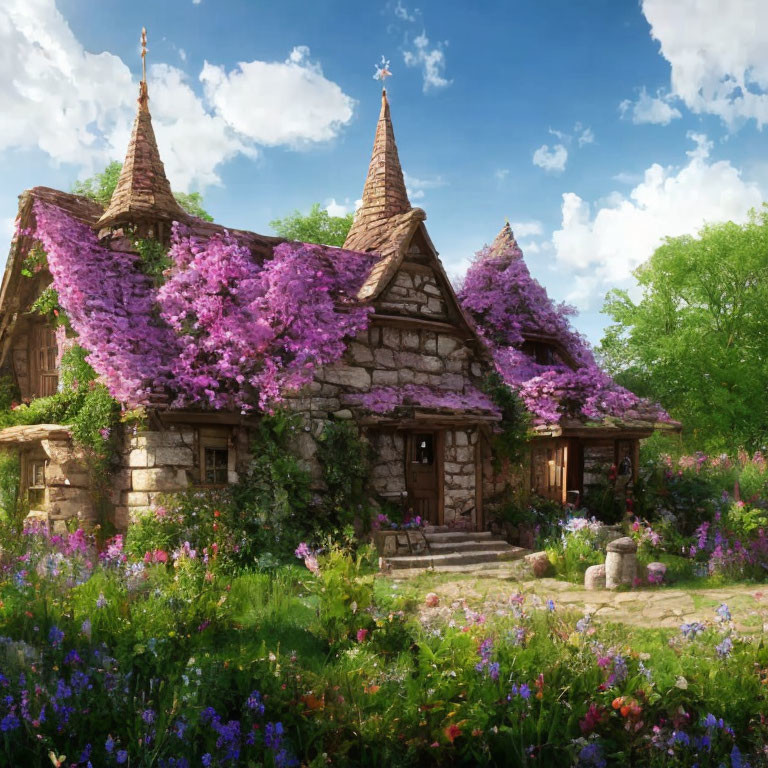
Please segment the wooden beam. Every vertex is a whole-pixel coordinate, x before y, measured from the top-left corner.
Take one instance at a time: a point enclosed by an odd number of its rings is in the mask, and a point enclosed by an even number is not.
[[[220,425],[254,425],[258,423],[258,417],[248,416],[232,412],[210,412],[175,410],[157,410],[153,412],[162,424],[197,424]]]
[[[474,414],[443,416],[432,414],[416,414],[408,418],[398,418],[372,415],[361,418],[358,422],[361,426],[368,426],[398,430],[405,429],[424,428],[432,425],[436,428],[470,426],[478,426],[482,423],[492,423],[499,421],[499,417],[485,416]]]
[[[475,339],[467,336],[465,329],[456,325],[450,323],[409,316],[391,315],[379,313],[372,313],[369,317],[372,324],[380,326],[400,327],[406,329],[420,329],[435,332],[450,333],[460,337],[466,341],[475,341]]]

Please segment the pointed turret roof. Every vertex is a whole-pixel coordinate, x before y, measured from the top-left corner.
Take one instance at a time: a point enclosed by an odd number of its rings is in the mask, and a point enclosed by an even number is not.
[[[138,108],[126,156],[118,182],[108,206],[98,223],[100,229],[131,223],[142,229],[156,222],[167,222],[183,220],[188,217],[174,197],[159,154],[148,105],[149,99],[145,74],[140,84]]]
[[[522,252],[516,240],[509,221],[507,220],[489,248],[489,255],[497,258],[503,256],[507,255],[513,258],[522,258]]]
[[[383,88],[381,110],[377,126],[371,159],[362,197],[362,206],[358,209],[354,223],[345,241],[345,247],[356,250],[371,250],[377,248],[389,228],[387,224],[392,217],[409,212],[412,208],[408,198],[395,140],[386,91]]]

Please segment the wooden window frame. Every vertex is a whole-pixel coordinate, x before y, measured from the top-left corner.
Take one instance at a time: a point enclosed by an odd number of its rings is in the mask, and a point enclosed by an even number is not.
[[[44,511],[46,507],[46,470],[49,463],[47,459],[40,457],[34,458],[30,457],[26,459],[25,476],[25,492],[29,505],[31,511]],[[42,484],[35,483],[37,479],[36,474],[36,468],[41,468],[42,474]],[[31,492],[39,492],[42,501],[33,503]]]
[[[229,475],[232,456],[231,434],[228,429],[216,427],[201,427],[198,431],[198,442],[199,446],[198,461],[199,466],[198,485],[207,488],[223,488],[229,485]],[[209,482],[206,478],[206,454],[209,450],[226,452],[226,479],[222,482]],[[214,466],[214,477],[216,470]]]

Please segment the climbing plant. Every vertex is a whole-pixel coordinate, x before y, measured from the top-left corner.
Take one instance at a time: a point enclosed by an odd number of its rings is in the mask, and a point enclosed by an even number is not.
[[[317,458],[322,468],[323,481],[325,488],[321,499],[330,524],[340,526],[349,524],[356,518],[367,519],[366,511],[369,497],[369,484],[373,454],[372,446],[360,436],[357,428],[351,421],[336,421],[327,423],[318,441]]]

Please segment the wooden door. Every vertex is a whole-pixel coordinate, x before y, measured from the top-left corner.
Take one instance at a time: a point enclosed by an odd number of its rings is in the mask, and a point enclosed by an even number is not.
[[[539,495],[562,504],[566,503],[566,485],[568,474],[568,446],[565,440],[537,440],[532,448],[531,475],[532,490]]]
[[[442,433],[434,431],[428,432],[420,432],[408,433],[406,444],[406,482],[408,497],[408,506],[413,515],[420,516],[431,524],[438,525],[442,523]]]
[[[37,324],[32,328],[31,339],[30,359],[32,363],[32,397],[44,397],[52,395],[57,391],[58,383],[57,356],[57,346],[55,330],[46,324]]]

